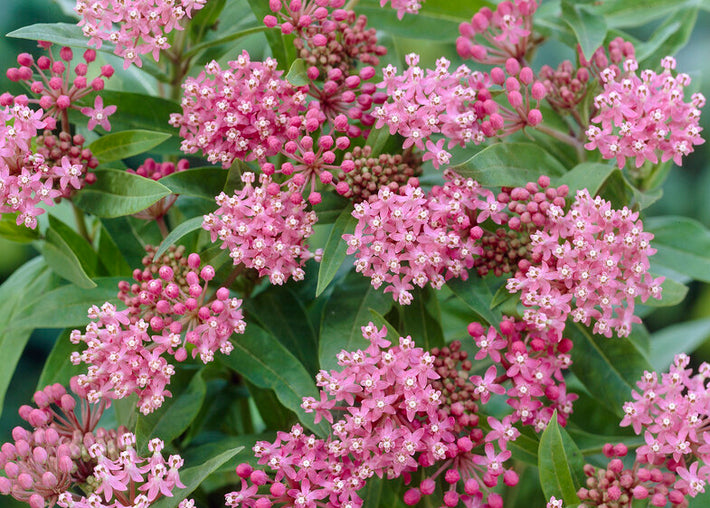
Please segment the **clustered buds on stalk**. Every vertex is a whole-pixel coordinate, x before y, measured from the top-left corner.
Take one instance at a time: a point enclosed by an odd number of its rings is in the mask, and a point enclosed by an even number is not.
[[[27,405],[20,407],[19,414],[32,428],[32,432],[18,426],[12,432],[14,443],[4,443],[0,449],[0,466],[6,475],[0,478],[0,493],[28,503],[31,508],[42,508],[57,505],[63,508],[107,508],[126,506],[146,508],[161,497],[171,497],[173,487],[183,488],[178,471],[184,465],[180,455],[171,455],[166,462],[162,454],[164,443],[157,438],[150,441],[148,448],[152,455],[145,458],[138,455],[136,448],[136,436],[123,427],[116,430],[96,428],[107,404],[105,398],[92,404],[74,376],[71,381],[71,389],[79,398],[69,394],[61,384],[48,386],[34,395],[36,408]],[[86,485],[89,495],[80,495],[72,491],[76,485]],[[191,500],[180,503],[180,508],[189,508]]]

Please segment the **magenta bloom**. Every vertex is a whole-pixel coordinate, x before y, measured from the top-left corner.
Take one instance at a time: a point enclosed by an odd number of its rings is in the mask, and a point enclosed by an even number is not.
[[[108,117],[116,112],[117,108],[114,104],[104,108],[102,96],[96,96],[93,108],[86,107],[81,109],[81,113],[89,117],[88,128],[89,130],[93,130],[96,125],[100,125],[104,130],[109,131],[111,130],[111,126]]]

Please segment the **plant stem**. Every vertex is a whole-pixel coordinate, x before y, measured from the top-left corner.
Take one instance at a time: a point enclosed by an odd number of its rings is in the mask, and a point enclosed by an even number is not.
[[[346,10],[352,10],[356,7],[359,2],[359,0],[349,0],[345,6],[343,8]]]
[[[166,224],[164,216],[161,216],[156,219],[156,222],[163,238],[164,239],[169,235],[169,231]]]
[[[577,138],[540,124],[534,127],[539,131],[554,138],[575,148],[576,149],[579,160],[582,161],[585,159],[584,154],[584,148],[581,142]]]

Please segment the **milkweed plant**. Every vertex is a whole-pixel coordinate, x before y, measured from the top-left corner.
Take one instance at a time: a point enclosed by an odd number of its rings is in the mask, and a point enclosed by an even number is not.
[[[33,245],[39,253],[0,285],[4,394],[29,336],[37,328],[60,329],[34,397],[18,410],[23,423],[0,448],[0,493],[37,508],[383,507],[592,508],[707,506],[710,501],[710,366],[685,354],[693,341],[682,334],[656,348],[643,322],[655,309],[680,303],[691,280],[710,281],[710,232],[689,217],[645,217],[645,209],[661,197],[663,182],[704,143],[700,119],[706,100],[673,56],[689,39],[700,7],[691,1],[647,7],[626,1],[342,0],[75,0],[75,23],[36,24],[7,35],[36,41],[36,50],[18,55],[5,72],[15,88],[0,95],[0,235]]]

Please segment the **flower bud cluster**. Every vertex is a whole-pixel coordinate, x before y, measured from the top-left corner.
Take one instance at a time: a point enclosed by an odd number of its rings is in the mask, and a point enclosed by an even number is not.
[[[260,276],[268,276],[271,284],[280,285],[289,279],[302,280],[305,274],[301,266],[312,256],[305,241],[313,234],[313,226],[317,219],[314,212],[306,212],[306,204],[300,193],[292,190],[285,191],[267,175],[260,175],[260,186],[254,186],[255,174],[246,172],[242,177],[245,187],[230,197],[223,192],[215,199],[219,208],[214,212],[204,216],[203,228],[209,231],[213,243],[219,238],[222,249],[228,249],[235,265],[243,264],[247,268],[257,269]]]
[[[507,403],[515,410],[507,422],[513,424],[519,421],[524,425],[531,425],[538,432],[543,432],[556,410],[558,422],[563,426],[572,412],[572,404],[578,395],[567,393],[563,373],[572,363],[569,353],[573,345],[569,339],[557,337],[554,331],[538,331],[527,323],[504,317],[498,330],[492,326],[486,331],[478,322],[470,323],[468,330],[479,349],[474,358],[479,361],[489,357],[495,363],[486,371],[485,376],[472,376],[470,380],[478,397],[485,403],[492,392],[508,396]],[[504,373],[498,377],[498,365],[503,367]],[[509,381],[512,385],[507,389],[501,385]],[[505,434],[501,433],[499,439],[505,439]]]
[[[377,194],[380,188],[387,187],[395,194],[412,178],[422,174],[421,157],[415,152],[410,150],[401,155],[381,154],[376,157],[372,156],[372,150],[371,146],[359,147],[355,146],[343,156],[345,161],[353,161],[349,172],[340,171],[335,175],[337,180],[346,182],[349,186],[348,191],[342,195],[351,199],[356,203],[368,201],[370,197]]]
[[[671,487],[676,480],[676,474],[653,467],[642,467],[637,461],[632,468],[626,468],[622,459],[628,452],[627,447],[623,444],[612,445],[608,443],[603,446],[603,451],[606,457],[611,459],[606,468],[596,467],[590,464],[584,465],[584,472],[587,477],[586,486],[576,493],[583,503],[578,506],[582,508],[602,507],[607,508],[623,508],[632,506],[636,500],[640,501],[647,500],[648,506],[657,507],[665,507],[670,502],[673,507],[687,506],[684,493]]]
[[[480,124],[488,113],[484,106],[485,100],[490,98],[484,78],[484,74],[472,71],[465,66],[461,66],[453,73],[449,72],[450,62],[444,58],[437,60],[436,69],[423,69],[418,66],[419,55],[410,54],[405,57],[408,67],[400,76],[396,67],[390,65],[383,69],[383,81],[376,86],[384,89],[389,99],[383,105],[376,108],[373,114],[376,120],[375,127],[379,129],[387,124],[391,135],[400,134],[405,138],[404,149],[414,146],[426,152],[425,160],[431,159],[436,168],[449,164],[451,154],[444,149],[444,138],[434,143],[431,136],[441,133],[449,140],[449,147],[456,145],[480,144],[486,139]]]
[[[304,434],[301,426],[295,425],[289,433],[279,432],[274,443],[258,442],[254,448],[255,456],[275,473],[273,479],[262,471],[253,471],[246,463],[237,467],[237,473],[243,479],[241,491],[226,494],[227,506],[261,507],[276,504],[287,506],[314,506],[318,501],[327,506],[360,506],[363,501],[357,494],[374,475],[391,479],[446,458],[452,439],[448,422],[439,420],[437,408],[440,404],[440,392],[431,387],[430,382],[438,377],[433,368],[434,357],[417,347],[411,337],[400,337],[397,346],[386,339],[387,331],[370,323],[362,328],[363,336],[370,344],[366,350],[343,351],[337,355],[342,371],[320,371],[316,383],[321,387],[320,400],[304,397],[303,408],[308,412],[316,412],[316,422],[323,418],[331,424],[332,435],[325,440]],[[269,484],[268,493],[257,488]]]
[[[634,314],[635,300],[638,296],[645,302],[650,296],[660,300],[663,277],[655,279],[649,274],[649,257],[656,252],[650,245],[653,235],[645,232],[637,213],[625,207],[620,210],[613,209],[610,203],[599,197],[593,198],[584,190],[577,193],[575,201],[568,212],[555,205],[549,207],[546,213],[550,221],[539,231],[531,235],[532,262],[521,260],[517,274],[508,280],[506,288],[512,293],[520,292],[523,305],[530,308],[524,314],[524,320],[541,330],[554,329],[561,337],[568,314],[576,321],[589,325],[594,321],[594,333],[611,337],[613,332],[622,337],[629,336],[633,322],[641,322]]]
[[[424,287],[428,284],[439,290],[447,279],[454,277],[468,278],[467,269],[473,265],[473,256],[481,253],[476,241],[483,235],[478,224],[489,218],[501,224],[504,206],[496,200],[492,192],[482,188],[473,179],[463,179],[452,173],[446,173],[447,183],[442,187],[434,187],[428,195],[412,183],[400,188],[397,195],[384,186],[366,202],[356,204],[352,215],[358,219],[354,234],[342,235],[348,246],[347,254],[357,254],[355,265],[357,271],[370,278],[375,289],[386,283],[385,293],[390,292],[402,306],[411,303],[413,296],[410,291],[415,286]]]
[[[96,96],[94,108],[82,107],[78,105],[79,100],[90,94],[104,89],[105,81],[113,75],[115,69],[110,65],[103,66],[98,76],[89,81],[87,77],[88,67],[96,58],[96,52],[92,50],[84,51],[83,62],[76,64],[72,69],[73,50],[67,46],[59,50],[59,59],[55,59],[51,43],[40,42],[40,46],[47,50],[47,54],[36,59],[28,53],[18,54],[17,61],[20,67],[7,69],[7,76],[11,81],[24,83],[38,99],[28,99],[23,95],[24,102],[37,104],[44,112],[44,118],[51,116],[66,123],[66,114],[69,109],[79,110],[89,118],[88,127],[91,131],[96,125],[100,125],[108,132],[111,128],[108,117],[116,111],[116,106],[103,107],[103,98]],[[13,96],[7,92],[0,95],[0,106],[10,106],[13,102]],[[63,130],[68,131],[68,125],[63,125]]]
[[[104,399],[121,399],[135,393],[139,396],[138,407],[143,414],[148,414],[161,406],[166,396],[170,396],[167,386],[175,370],[165,357],[165,352],[179,361],[185,361],[190,347],[194,359],[198,354],[204,363],[212,361],[217,350],[227,355],[234,349],[229,339],[233,333],[243,333],[246,325],[242,318],[241,300],[229,297],[229,289],[222,287],[216,291],[212,300],[207,300],[208,283],[215,277],[214,269],[207,264],[202,269],[199,254],[189,254],[186,271],[176,274],[170,265],[160,266],[157,279],[153,277],[149,269],[134,271],[135,283],[131,285],[125,281],[119,283],[119,296],[129,308],[121,311],[107,301],[102,307],[92,306],[89,310],[90,322],[83,334],[78,330],[73,331],[70,338],[74,344],[85,343],[88,347],[82,352],[73,352],[70,359],[75,366],[85,362],[89,367],[88,372],[77,377],[78,384],[84,390],[89,401]],[[183,278],[188,287],[182,284]]]
[[[170,45],[167,35],[174,30],[183,30],[184,19],[192,17],[192,13],[203,8],[207,0],[77,0],[74,10],[81,18],[79,23],[85,36],[89,38],[89,44],[100,50],[104,41],[115,45],[114,53],[124,59],[124,70],[133,63],[140,67],[142,66],[141,55],[152,54],[154,61],[159,61],[160,51],[169,49]]]
[[[554,107],[560,110],[574,111],[586,95],[590,78],[590,73],[588,69],[584,67],[575,69],[570,61],[566,60],[559,64],[557,68],[553,69],[547,65],[543,65],[539,73],[539,78],[545,87],[547,101]]]
[[[34,394],[35,408],[28,405],[20,407],[19,414],[32,428],[31,432],[19,426],[12,430],[13,442],[0,446],[0,467],[5,474],[0,479],[0,493],[28,503],[31,508],[41,508],[58,505],[63,508],[115,508],[127,506],[146,507],[163,496],[171,497],[174,487],[184,488],[177,470],[184,464],[179,455],[171,455],[166,462],[161,453],[165,443],[155,438],[147,445],[153,456],[142,458],[135,449],[136,437],[124,427],[113,429],[96,428],[107,403],[103,399],[96,405],[89,403],[83,395],[75,377],[71,381],[72,391],[80,395],[78,400],[58,384],[48,386]],[[89,495],[80,495],[74,492],[77,485],[84,486]],[[180,508],[189,508],[191,500],[180,504]]]
[[[491,272],[497,277],[513,271],[523,259],[532,261],[532,252],[530,248],[531,236],[538,230],[552,225],[552,221],[546,212],[553,205],[564,208],[568,188],[564,185],[557,188],[550,187],[550,178],[542,175],[536,183],[531,182],[522,187],[511,188],[503,187],[496,199],[507,206],[509,215],[504,221],[506,228],[499,228],[494,231],[484,230],[480,242],[482,252],[473,262],[481,278]]]
[[[495,11],[485,7],[478,11],[472,18],[470,23],[462,23],[459,28],[461,36],[456,41],[457,51],[462,58],[470,58],[480,63],[493,65],[505,63],[508,58],[513,58],[520,62],[531,48],[532,42],[532,17],[539,4],[534,0],[518,0],[510,1],[506,0],[498,4]]]
[[[599,149],[604,159],[616,159],[619,168],[623,168],[629,158],[638,169],[646,160],[654,163],[663,162],[672,159],[678,165],[682,165],[682,159],[694,151],[693,146],[704,143],[699,125],[700,110],[705,104],[705,97],[699,93],[693,94],[690,102],[684,102],[684,90],[691,82],[690,76],[683,73],[673,76],[671,71],[676,65],[674,57],[665,57],[661,63],[665,71],[659,74],[650,69],[642,70],[639,77],[636,73],[639,64],[631,58],[624,62],[622,71],[616,66],[609,67],[600,73],[604,91],[595,97],[596,116],[592,117],[592,123],[601,125],[590,125],[586,132],[589,141],[584,147],[589,150]]]
[[[350,140],[346,135],[334,137],[325,133],[316,138],[310,135],[302,135],[286,142],[281,153],[289,160],[277,168],[273,163],[264,163],[261,167],[263,173],[268,176],[279,172],[288,178],[287,185],[291,192],[297,192],[302,195],[308,192],[308,200],[310,204],[315,205],[321,202],[321,194],[316,190],[320,184],[334,186],[336,191],[341,195],[348,190],[347,181],[335,182],[333,172],[350,171],[353,167],[352,162],[345,160],[339,165],[336,161],[337,157],[336,151],[346,150],[350,145]],[[318,109],[310,109],[309,114],[319,113]]]
[[[228,168],[235,159],[265,161],[267,157],[278,154],[286,142],[300,136],[303,127],[308,133],[320,128],[320,118],[303,118],[306,111],[306,88],[295,87],[282,78],[283,71],[277,71],[277,61],[268,57],[265,62],[251,62],[248,52],[244,51],[237,59],[229,62],[229,68],[224,70],[216,61],[210,62],[196,78],[188,77],[183,85],[182,114],[171,114],[170,125],[180,128],[183,151],[190,154],[202,149],[210,162]]]

